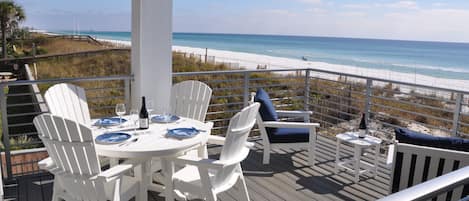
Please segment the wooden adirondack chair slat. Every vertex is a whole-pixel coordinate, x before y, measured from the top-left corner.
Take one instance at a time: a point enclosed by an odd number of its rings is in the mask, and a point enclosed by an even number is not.
[[[190,80],[188,81],[184,81],[173,85],[171,92],[171,113],[176,115],[194,119],[204,122],[212,94],[212,90],[209,86],[202,82]]]
[[[122,197],[128,200],[136,195],[138,191],[138,184],[136,180],[122,175],[122,173],[115,178],[105,179],[100,179],[101,169],[96,151],[94,145],[92,130],[87,126],[80,123],[75,120],[71,120],[57,115],[49,114],[43,114],[36,117],[33,121],[46,148],[53,162],[56,167],[49,167],[52,174],[57,173],[55,176],[53,196],[53,200],[57,201],[61,199],[70,200],[91,200],[96,201],[111,200]],[[120,190],[122,186],[130,186],[132,190],[127,194],[123,194]],[[130,183],[128,185],[121,185],[120,182]],[[58,171],[53,170],[58,169]]]
[[[57,84],[49,88],[46,92],[44,96],[49,109],[50,113],[54,114],[70,119],[75,120],[86,125],[89,125],[91,121],[85,90],[83,88],[70,84],[64,83],[60,83],[62,84]]]
[[[444,149],[400,143],[395,144],[396,153],[402,154],[402,162],[400,170],[400,176],[395,174],[399,171],[395,169],[398,164],[394,164],[392,173],[393,183],[399,179],[399,186],[397,187],[399,191],[403,189],[408,188],[409,176],[413,175],[412,182],[412,186],[445,174],[469,165],[469,153],[467,152]],[[451,196],[451,200],[458,200],[462,198],[463,186],[460,186],[446,193],[442,193],[436,197],[436,200],[446,200],[447,196]],[[411,164],[412,160],[412,157],[415,157],[415,164]],[[413,169],[409,168],[414,165]],[[395,163],[397,160],[395,157]],[[409,171],[413,170],[413,172]]]

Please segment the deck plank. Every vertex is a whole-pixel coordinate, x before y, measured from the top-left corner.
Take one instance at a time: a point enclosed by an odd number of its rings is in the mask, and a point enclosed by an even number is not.
[[[375,200],[385,196],[389,188],[388,184],[390,171],[386,167],[386,159],[384,154],[380,154],[379,167],[379,172],[377,178],[372,178],[371,173],[364,176],[360,182],[356,184],[353,181],[353,177],[352,173],[342,171],[338,174],[334,174],[335,153],[335,142],[329,138],[319,137],[317,157],[315,167],[310,167],[308,163],[308,153],[305,148],[305,144],[293,144],[275,145],[272,147],[271,160],[271,165],[262,165],[262,147],[258,138],[251,138],[256,142],[256,146],[250,153],[247,159],[242,162],[242,166],[246,180],[250,197],[252,201],[273,201],[296,200],[300,201],[329,200]],[[29,178],[30,182],[24,181],[20,182],[20,200],[32,200],[27,198],[35,198],[46,196],[46,200],[50,200],[52,185],[43,185],[42,190],[36,185],[30,183],[38,180]],[[237,199],[236,190],[233,189],[219,195],[219,200],[233,201]],[[159,192],[149,192],[149,201],[163,201],[164,197]],[[209,154],[211,158],[217,158],[221,150],[221,146],[209,147]],[[345,147],[343,155],[352,155],[352,147]],[[365,160],[370,161],[372,160],[370,156],[364,156]]]

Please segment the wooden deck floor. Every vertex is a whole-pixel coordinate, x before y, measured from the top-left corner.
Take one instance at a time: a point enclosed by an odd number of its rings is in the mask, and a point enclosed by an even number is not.
[[[381,155],[379,172],[377,178],[372,178],[371,174],[362,176],[360,182],[355,184],[353,181],[353,174],[343,171],[338,174],[334,174],[335,146],[335,141],[321,137],[320,136],[318,145],[317,164],[315,167],[309,167],[307,161],[307,153],[303,147],[307,144],[296,144],[274,145],[271,157],[271,165],[262,165],[262,151],[259,144],[251,152],[248,158],[241,164],[246,178],[250,197],[252,201],[307,201],[316,200],[320,201],[327,200],[375,200],[385,196],[388,192],[389,172],[385,167],[384,158],[384,154]],[[37,189],[37,180],[35,184],[27,184],[24,182],[20,184],[18,193],[22,200],[43,200],[38,198],[42,197],[49,201],[52,184],[46,183],[43,188]],[[228,191],[219,195],[219,200],[226,201],[236,201],[235,192]],[[159,193],[153,192],[149,192],[149,201],[159,201],[165,199]],[[220,151],[220,147],[213,147],[208,150],[212,158],[216,158]],[[350,148],[342,154],[351,154]],[[33,199],[23,199],[25,198],[35,198]]]
[[[389,171],[385,166],[385,155],[381,154],[379,172],[377,178],[372,178],[370,173],[362,176],[360,182],[356,184],[353,181],[353,174],[342,171],[338,175],[334,174],[335,154],[335,141],[321,137],[320,136],[318,146],[317,163],[316,167],[309,167],[307,161],[307,153],[303,147],[307,144],[294,144],[274,145],[273,152],[271,155],[271,165],[262,165],[262,151],[259,143],[242,164],[243,171],[246,178],[250,197],[252,201],[309,201],[316,200],[320,201],[327,200],[375,200],[384,197],[388,193]],[[220,200],[232,201],[236,200],[235,193],[229,191],[219,196]],[[210,157],[216,158],[221,148],[209,148]],[[154,200],[165,200],[156,193],[151,193],[150,198]],[[352,154],[351,149],[347,149],[342,155],[344,156]]]

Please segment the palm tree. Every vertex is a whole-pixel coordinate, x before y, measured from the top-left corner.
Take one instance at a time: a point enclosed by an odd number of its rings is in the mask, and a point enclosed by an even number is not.
[[[5,0],[7,1],[0,1],[0,24],[2,35],[2,48],[3,58],[7,58],[7,39],[6,35],[7,31],[10,31],[19,26],[19,23],[25,20],[25,14],[23,9],[21,6],[10,0]]]

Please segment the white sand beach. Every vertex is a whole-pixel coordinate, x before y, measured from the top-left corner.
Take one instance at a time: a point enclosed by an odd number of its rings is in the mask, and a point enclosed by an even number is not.
[[[239,63],[240,67],[250,70],[254,70],[257,69],[258,65],[265,66],[269,69],[281,69],[304,68],[308,68],[324,70],[363,76],[397,81],[416,84],[465,91],[469,91],[469,80],[464,80],[441,78],[424,75],[397,72],[389,70],[364,68],[362,67],[343,65],[333,64],[323,62],[305,61],[298,59],[293,59],[248,53],[220,50],[212,49],[208,49],[208,56],[214,57],[216,62],[235,63]],[[197,54],[198,55],[205,55],[205,49],[203,48],[188,47],[184,46],[173,46],[173,51]],[[130,47],[131,43],[130,41],[125,41],[106,39],[98,39],[98,40],[115,44],[121,47]],[[329,75],[326,74],[316,75],[313,72],[312,76],[318,76],[336,79],[337,76]]]
[[[417,74],[412,74],[396,72],[388,70],[364,68],[360,67],[343,65],[332,64],[323,62],[305,61],[297,59],[294,59],[247,53],[208,49],[208,56],[214,56],[217,62],[239,63],[241,67],[252,70],[257,68],[258,65],[266,65],[268,69],[308,68],[317,69],[363,76],[397,81],[410,83],[458,90],[469,91],[469,80],[461,80],[441,78]],[[197,48],[180,46],[173,46],[173,51],[177,51],[196,54],[205,55],[205,49],[201,48]],[[324,77],[328,75],[320,75]]]

